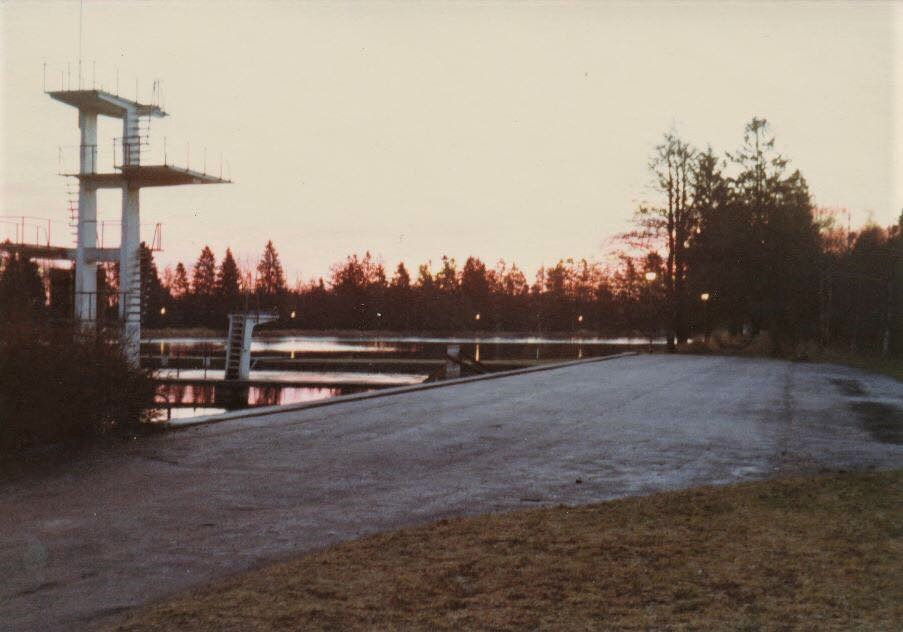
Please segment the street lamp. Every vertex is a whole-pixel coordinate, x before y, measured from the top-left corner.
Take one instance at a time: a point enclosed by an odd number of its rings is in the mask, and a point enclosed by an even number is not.
[[[654,323],[654,308],[652,302],[651,284],[656,280],[658,275],[655,271],[647,271],[644,276],[647,282],[646,287],[647,302],[649,307],[649,352],[653,353]]]
[[[292,310],[290,314],[290,318],[293,319],[295,319],[296,315],[296,311],[294,310]]]
[[[476,313],[474,317],[475,321],[479,321],[481,317],[480,313]]]
[[[708,309],[708,305],[710,298],[710,292],[704,292],[700,294],[700,299],[703,303],[704,307],[704,340],[707,344],[709,337],[709,324]]]
[[[164,306],[160,308],[160,315],[163,316],[166,314],[166,307]]]

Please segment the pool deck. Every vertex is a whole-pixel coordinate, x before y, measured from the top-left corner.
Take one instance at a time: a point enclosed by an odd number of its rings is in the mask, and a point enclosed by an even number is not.
[[[264,563],[371,533],[454,516],[562,503],[588,503],[620,496],[827,469],[886,468],[903,466],[903,383],[839,366],[722,357],[641,355],[445,386],[191,427],[119,446],[95,449],[39,472],[11,474],[0,483],[0,629],[79,629],[107,621],[128,608]]]

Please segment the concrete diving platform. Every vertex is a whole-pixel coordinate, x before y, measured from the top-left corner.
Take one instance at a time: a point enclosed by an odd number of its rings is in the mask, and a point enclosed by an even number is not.
[[[232,181],[221,177],[171,165],[145,165],[126,167],[122,167],[119,172],[96,173],[65,173],[60,175],[75,177],[97,189],[110,188],[121,188],[127,182],[129,186],[135,188],[197,184],[221,184],[230,183]]]
[[[8,242],[0,242],[0,250],[28,258],[50,260],[64,260],[75,261],[77,256],[77,248],[57,246],[13,243]],[[119,248],[90,247],[85,249],[85,259],[86,263],[109,262],[119,261]]]
[[[161,118],[168,115],[160,106],[153,104],[147,104],[130,100],[102,90],[91,89],[89,90],[78,90],[46,91],[50,97],[80,110],[90,110],[102,115],[118,118],[123,118],[127,112],[133,112],[140,116],[151,116]]]

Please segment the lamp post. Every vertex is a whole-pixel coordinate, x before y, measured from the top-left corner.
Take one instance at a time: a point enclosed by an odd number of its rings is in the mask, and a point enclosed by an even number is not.
[[[646,290],[649,313],[649,352],[653,353],[654,322],[654,309],[652,299],[652,283],[656,281],[658,274],[654,271],[647,271],[644,276],[647,283],[645,286]]]
[[[704,309],[704,341],[707,343],[709,339],[709,328],[708,307],[708,303],[710,299],[710,292],[704,292],[700,294],[700,299],[703,303]]]

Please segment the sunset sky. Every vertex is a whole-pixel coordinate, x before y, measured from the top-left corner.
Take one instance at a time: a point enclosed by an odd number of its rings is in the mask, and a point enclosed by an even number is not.
[[[650,197],[646,164],[654,144],[671,127],[697,146],[733,151],[741,142],[744,124],[755,114],[771,120],[778,147],[805,174],[817,205],[850,208],[854,227],[871,218],[881,224],[893,223],[903,207],[903,142],[903,68],[900,63],[903,4],[837,4],[579,3],[418,3],[84,2],[81,51],[87,80],[113,86],[118,68],[120,93],[133,99],[136,75],[143,100],[159,78],[169,118],[152,123],[152,154],[160,155],[165,135],[169,160],[200,169],[207,146],[207,171],[218,172],[221,151],[234,184],[143,190],[141,201],[143,223],[163,222],[164,250],[156,256],[161,265],[193,262],[203,244],[210,244],[219,259],[229,245],[241,262],[255,262],[267,239],[273,238],[291,282],[328,273],[330,265],[352,252],[373,251],[390,267],[448,256],[514,261],[529,271],[566,257],[603,258],[639,201]],[[59,145],[78,145],[77,112],[42,94],[42,64],[48,63],[48,89],[60,83],[60,67],[79,58],[79,2],[6,2],[0,5],[2,64],[0,131],[0,214],[51,217],[56,243],[68,238],[65,182],[57,173]],[[121,194],[105,191],[98,197],[101,218],[117,220]],[[101,158],[121,128],[110,118],[100,126]]]

